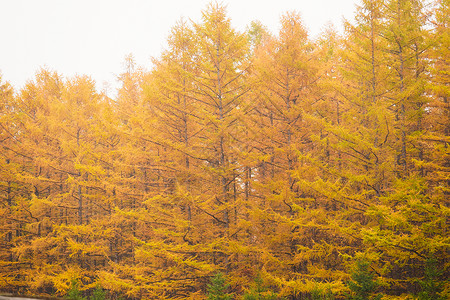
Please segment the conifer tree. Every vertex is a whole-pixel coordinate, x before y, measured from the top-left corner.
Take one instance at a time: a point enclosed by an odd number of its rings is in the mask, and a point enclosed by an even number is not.
[[[355,267],[351,275],[352,279],[348,284],[349,287],[353,294],[347,299],[356,300],[367,300],[372,299],[376,300],[382,298],[382,295],[375,295],[378,284],[376,280],[374,280],[374,275],[370,272],[369,268],[370,262],[360,259],[355,262]]]
[[[311,137],[319,133],[309,120],[309,116],[314,113],[314,102],[317,101],[318,81],[325,72],[325,68],[321,69],[322,65],[319,48],[309,38],[298,13],[286,13],[281,20],[282,26],[278,37],[268,38],[255,52],[254,75],[254,95],[256,102],[251,116],[255,140],[253,144],[258,153],[252,157],[259,160],[259,164],[256,168],[257,175],[253,181],[255,199],[249,210],[254,227],[257,245],[264,250],[264,259],[267,270],[278,279],[285,290],[285,295],[299,293],[307,293],[312,282],[310,278],[322,272],[322,265],[316,264],[311,255],[312,248],[323,248],[311,241],[322,238],[320,230],[324,221],[323,208],[314,200],[312,190],[302,182],[316,174],[307,166],[305,157],[316,154]],[[282,270],[290,270],[296,275],[288,276]],[[309,278],[302,277],[308,273]],[[312,263],[317,267],[311,268]]]
[[[364,239],[386,255],[380,259],[386,259],[392,267],[385,275],[392,279],[392,288],[396,289],[405,278],[405,272],[409,272],[408,281],[411,286],[408,290],[417,290],[418,286],[413,284],[418,268],[429,255],[442,251],[449,246],[440,243],[445,234],[439,226],[431,225],[441,222],[445,214],[441,200],[442,194],[431,194],[425,177],[424,160],[428,159],[427,143],[423,142],[427,131],[426,116],[429,99],[425,93],[427,57],[431,43],[427,29],[426,16],[422,1],[387,1],[384,11],[385,20],[382,34],[386,44],[386,63],[390,68],[390,75],[386,81],[388,93],[386,94],[391,110],[394,115],[393,138],[390,152],[396,157],[395,179],[391,181],[391,188],[379,197],[380,204],[372,207],[367,212],[377,223],[377,227],[372,226],[363,232]]]
[[[211,280],[211,282],[208,286],[207,290],[208,294],[208,300],[229,300],[233,299],[233,298],[232,294],[230,294],[226,293],[228,288],[229,288],[229,284],[226,284],[226,280],[222,273],[217,273]]]
[[[26,286],[20,278],[23,273],[23,266],[18,260],[14,252],[14,248],[17,242],[26,234],[24,230],[27,223],[30,222],[30,218],[26,216],[28,206],[24,205],[29,194],[30,185],[21,175],[23,171],[30,167],[30,158],[22,147],[23,138],[21,134],[21,129],[20,125],[21,119],[20,113],[12,86],[0,76],[0,264],[2,267],[0,270],[0,289],[22,287]]]

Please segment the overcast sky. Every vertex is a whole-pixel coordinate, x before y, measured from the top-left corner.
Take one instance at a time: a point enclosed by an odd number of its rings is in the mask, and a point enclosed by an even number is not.
[[[16,90],[21,88],[27,80],[33,79],[35,73],[40,67],[45,66],[67,77],[77,74],[87,74],[95,80],[99,89],[107,82],[113,87],[117,86],[116,76],[122,72],[124,57],[131,52],[139,65],[148,69],[151,67],[150,57],[158,57],[164,47],[170,29],[181,17],[196,22],[201,21],[201,12],[211,0],[0,0],[0,71],[4,80],[8,81],[15,86]],[[228,14],[232,21],[232,25],[242,32],[252,20],[259,20],[274,33],[278,32],[280,16],[285,12],[295,10],[300,13],[311,35],[316,36],[328,22],[333,23],[337,29],[341,31],[343,18],[352,19],[358,0],[229,0],[221,2],[227,5]]]

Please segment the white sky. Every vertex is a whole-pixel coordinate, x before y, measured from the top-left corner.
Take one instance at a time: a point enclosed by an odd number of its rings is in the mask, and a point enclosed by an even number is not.
[[[52,0],[0,0],[0,71],[4,81],[10,82],[18,91],[28,80],[33,79],[36,72],[40,67],[45,66],[67,77],[77,74],[85,74],[91,76],[96,82],[100,90],[106,82],[113,87],[117,87],[116,76],[123,71],[123,63],[126,55],[132,52],[138,65],[148,69],[151,67],[150,57],[158,57],[164,47],[170,29],[181,17],[197,22],[201,20],[201,12],[211,0]],[[285,12],[295,10],[301,13],[304,22],[313,37],[329,22],[333,23],[337,29],[341,31],[343,17],[351,20],[354,14],[356,0],[224,0],[233,26],[242,32],[252,20],[259,20],[274,33],[278,32],[280,16]]]

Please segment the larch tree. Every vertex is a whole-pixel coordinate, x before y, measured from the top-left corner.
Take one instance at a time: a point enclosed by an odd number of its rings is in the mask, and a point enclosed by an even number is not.
[[[313,113],[309,115],[309,120],[321,129],[311,137],[317,148],[314,156],[306,157],[308,167],[317,175],[313,178],[306,178],[300,173],[296,176],[319,199],[326,215],[325,227],[335,232],[327,236],[326,241],[334,246],[330,254],[331,260],[327,262],[319,260],[338,277],[344,270],[343,256],[336,253],[352,255],[363,248],[360,231],[369,221],[365,214],[370,206],[378,203],[378,198],[389,186],[394,158],[391,154],[387,143],[391,138],[393,121],[388,109],[389,104],[384,101],[386,92],[384,82],[387,75],[387,68],[384,64],[383,41],[381,35],[383,18],[382,9],[382,2],[368,0],[361,3],[356,12],[355,24],[345,22],[345,34],[340,43],[334,45],[334,54],[329,57],[334,64],[327,72],[322,84],[321,104],[316,105]]]
[[[423,179],[424,171],[421,166],[424,158],[424,147],[422,137],[426,130],[424,119],[428,100],[425,93],[426,81],[426,59],[430,44],[426,27],[426,16],[422,7],[423,3],[418,1],[366,1],[365,10],[378,16],[378,21],[367,27],[369,29],[352,36],[349,52],[342,55],[347,66],[358,66],[355,76],[349,77],[351,69],[344,68],[344,76],[351,79],[350,84],[359,87],[353,98],[344,95],[360,108],[349,115],[342,126],[345,131],[348,125],[357,130],[343,139],[346,153],[351,155],[343,165],[359,171],[357,177],[343,176],[346,194],[360,212],[357,219],[347,219],[353,232],[346,230],[350,234],[357,237],[359,248],[367,253],[372,253],[378,263],[378,272],[386,283],[390,283],[389,293],[399,294],[417,287],[411,279],[405,282],[405,279],[417,277],[427,257],[434,252],[435,246],[442,252],[443,233],[439,225],[443,220],[445,213],[441,208],[433,208],[436,203],[426,191],[428,186]],[[369,42],[361,48],[364,52],[359,51],[355,46],[358,39],[358,35]],[[358,159],[361,168],[349,164],[354,158]],[[352,112],[352,107],[348,106],[348,111]],[[360,22],[359,30],[364,29]],[[354,57],[345,54],[355,53]],[[361,69],[362,65],[370,68]],[[359,74],[364,74],[358,81]]]
[[[197,72],[195,68],[197,54],[193,36],[193,30],[182,20],[172,30],[168,40],[169,49],[164,52],[159,59],[154,59],[154,69],[144,76],[138,85],[141,91],[135,104],[130,106],[133,112],[124,127],[125,139],[123,154],[136,171],[131,175],[129,180],[137,179],[138,174],[145,174],[144,185],[136,186],[133,196],[139,203],[131,208],[125,205],[120,212],[127,222],[132,222],[136,227],[134,238],[133,261],[120,267],[120,271],[102,275],[107,285],[120,290],[120,283],[126,281],[129,276],[140,279],[135,282],[130,295],[153,297],[174,297],[187,296],[198,288],[198,281],[212,271],[213,267],[197,256],[202,250],[198,244],[203,239],[203,218],[198,217],[199,212],[196,208],[195,197],[200,186],[202,154],[195,150],[200,120],[197,110],[197,103],[193,100],[195,86],[192,79]]]
[[[432,18],[433,30],[431,35],[432,43],[432,47],[428,53],[429,65],[429,80],[427,86],[427,90],[431,95],[425,109],[424,120],[424,126],[426,129],[422,139],[424,147],[424,162],[419,166],[423,168],[425,177],[430,184],[430,188],[434,189],[433,195],[440,195],[441,199],[448,198],[448,186],[446,179],[449,171],[449,154],[448,150],[449,146],[450,126],[449,81],[450,33],[448,16],[450,12],[450,4],[448,0],[437,1],[437,6],[434,10]]]
[[[95,131],[99,101],[93,81],[86,77],[76,77],[65,82],[58,74],[42,69],[36,76],[36,82],[29,82],[22,92],[18,101],[18,109],[23,116],[20,124],[23,137],[22,150],[31,160],[28,168],[21,175],[30,187],[30,192],[22,205],[29,220],[26,226],[26,235],[16,243],[15,252],[20,262],[33,265],[33,269],[22,276],[29,287],[36,291],[47,291],[54,289],[63,294],[69,287],[73,276],[87,276],[91,281],[95,275],[89,265],[95,260],[91,257],[104,254],[104,246],[97,244],[94,232],[89,228],[90,220],[104,214],[100,208],[104,200],[99,178],[104,172],[98,155],[103,151],[99,137]]]
[[[448,212],[444,194],[433,192],[433,182],[425,180],[428,172],[424,166],[436,154],[442,157],[442,152],[433,153],[429,148],[430,144],[426,137],[434,128],[433,122],[427,124],[426,120],[436,112],[428,104],[434,102],[426,90],[428,79],[429,54],[432,49],[433,42],[430,35],[429,15],[423,1],[414,1],[400,0],[386,2],[384,13],[386,20],[384,24],[383,37],[386,42],[387,64],[391,69],[392,73],[386,81],[389,90],[388,98],[391,102],[391,110],[395,117],[393,133],[395,140],[391,147],[396,156],[396,178],[392,183],[392,189],[380,198],[382,204],[374,209],[379,226],[379,231],[374,227],[368,229],[365,237],[378,251],[382,249],[391,266],[386,276],[394,282],[392,288],[393,292],[417,291],[418,287],[414,279],[421,276],[427,260],[436,256],[441,262],[445,261],[445,253],[449,248],[446,231],[443,227]]]
[[[250,213],[252,217],[254,239],[257,247],[263,249],[262,263],[278,281],[284,295],[305,293],[312,288],[312,280],[305,279],[318,271],[321,267],[314,268],[312,252],[316,252],[313,240],[320,230],[322,220],[311,220],[321,214],[321,209],[314,200],[311,190],[299,181],[315,175],[308,170],[305,158],[313,153],[314,147],[311,138],[317,130],[307,118],[313,111],[314,103],[318,101],[318,81],[323,74],[317,46],[310,39],[298,13],[287,13],[281,19],[281,29],[277,37],[267,39],[255,50],[254,69],[252,73],[254,77],[255,101],[251,117],[254,123],[252,130],[256,132],[254,143],[259,155],[254,157],[260,162],[255,171],[255,177],[252,181],[255,196],[261,199],[254,201]]]
[[[241,117],[245,104],[245,95],[249,91],[244,81],[247,76],[249,65],[248,57],[249,49],[248,41],[245,35],[234,30],[231,26],[230,20],[227,16],[225,7],[218,4],[210,4],[203,14],[202,23],[195,23],[194,27],[199,54],[201,58],[196,65],[198,73],[193,79],[197,88],[194,93],[194,97],[199,106],[198,114],[202,117],[200,122],[202,130],[199,134],[196,149],[203,157],[202,168],[203,172],[201,189],[199,191],[198,209],[202,211],[203,215],[212,225],[205,234],[203,242],[208,246],[211,257],[218,265],[229,270],[238,267],[231,262],[238,255],[230,245],[238,241],[238,234],[240,230],[242,214],[239,203],[241,198],[240,188],[238,181],[241,175],[239,157],[242,145],[243,129],[241,125]]]
[[[22,175],[30,166],[31,158],[22,150],[21,118],[12,86],[8,82],[4,82],[0,75],[0,192],[0,273],[0,289],[10,289],[27,287],[22,277],[23,271],[29,266],[17,260],[17,256],[14,251],[15,246],[24,236],[28,236],[26,225],[31,221],[29,217],[26,202],[29,195],[30,186]]]

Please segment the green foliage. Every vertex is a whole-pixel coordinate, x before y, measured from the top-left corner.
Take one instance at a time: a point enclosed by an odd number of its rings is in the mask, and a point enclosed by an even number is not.
[[[85,297],[83,297],[82,293],[79,288],[79,284],[77,280],[72,280],[71,286],[66,295],[65,298],[69,300],[88,300],[86,299],[93,300],[105,300],[106,298],[106,292],[102,287],[98,285],[94,290],[89,298]]]
[[[419,281],[419,283],[422,287],[422,291],[417,295],[417,300],[444,300],[446,297],[439,295],[443,290],[443,282],[440,281],[439,278],[442,274],[442,271],[438,267],[436,258],[430,258],[426,260],[425,270],[425,274],[424,279]]]
[[[249,292],[243,295],[243,300],[275,300],[279,299],[276,294],[275,294],[272,292],[270,292],[270,294],[257,293],[253,291],[251,292]]]
[[[90,300],[105,300],[106,298],[106,292],[101,286],[97,286],[95,290],[93,292],[92,297],[91,295]]]
[[[333,293],[329,289],[325,291],[318,289],[320,288],[315,287],[311,292],[311,299],[314,300],[333,300],[335,299]]]
[[[79,284],[77,280],[75,279],[73,280],[72,281],[71,286],[66,295],[65,298],[69,300],[87,300],[86,297],[83,297],[82,293],[79,289]]]
[[[277,295],[277,294],[274,293],[268,290],[268,288],[264,286],[262,278],[258,275],[255,279],[255,282],[254,287],[243,295],[243,300],[274,300],[279,299]]]
[[[348,285],[353,294],[348,297],[349,300],[377,300],[382,298],[382,295],[375,294],[378,284],[373,275],[369,270],[370,263],[367,260],[357,259],[355,267],[351,275],[352,281],[349,282]]]
[[[267,29],[267,28],[258,21],[252,21],[247,29],[247,32],[250,43],[254,46],[259,46],[268,35],[269,37],[269,33]]]
[[[208,285],[207,290],[208,296],[207,300],[229,300],[233,299],[233,295],[225,292],[229,289],[229,284],[226,284],[226,280],[222,273],[218,273],[211,279],[211,283]]]

